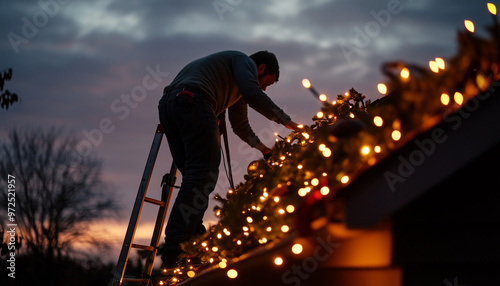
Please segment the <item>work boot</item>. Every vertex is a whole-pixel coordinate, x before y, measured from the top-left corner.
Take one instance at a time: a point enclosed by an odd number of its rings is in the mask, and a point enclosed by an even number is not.
[[[178,249],[164,249],[162,255],[161,260],[162,258],[161,272],[163,275],[167,274],[172,270],[176,268],[179,260],[179,257],[182,252],[182,250]]]

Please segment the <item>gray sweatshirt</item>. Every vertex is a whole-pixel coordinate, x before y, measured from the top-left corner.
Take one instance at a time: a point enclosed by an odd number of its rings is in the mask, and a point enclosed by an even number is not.
[[[269,98],[260,88],[258,82],[257,67],[254,61],[244,53],[237,51],[221,51],[196,60],[188,64],[179,72],[170,85],[165,87],[164,92],[177,88],[193,88],[206,94],[208,99],[217,115],[228,109],[228,116],[233,130],[236,135],[253,147],[257,145],[260,141],[251,128],[248,121],[248,117],[247,104],[255,110],[267,118],[281,124],[286,125],[291,121],[290,117]]]

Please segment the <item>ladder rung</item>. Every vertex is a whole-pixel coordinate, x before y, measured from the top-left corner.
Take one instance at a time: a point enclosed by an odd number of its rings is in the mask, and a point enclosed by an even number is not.
[[[151,198],[147,197],[145,197],[144,200],[145,201],[159,206],[162,207],[165,205],[165,202]]]
[[[123,278],[123,281],[126,282],[144,282],[149,280],[150,279],[138,278]]]
[[[138,244],[132,244],[132,245],[133,248],[137,248],[142,249],[148,251],[154,251],[155,249],[155,247],[151,246],[142,245]]]

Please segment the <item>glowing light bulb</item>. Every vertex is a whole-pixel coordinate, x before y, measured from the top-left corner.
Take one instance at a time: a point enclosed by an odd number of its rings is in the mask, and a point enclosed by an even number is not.
[[[394,130],[391,134],[392,139],[395,141],[399,141],[401,138],[401,132],[398,130]]]
[[[292,247],[292,252],[295,254],[300,254],[303,250],[303,246],[301,244],[297,243],[298,244],[294,244]]]
[[[327,96],[324,94],[320,94],[319,96],[319,100],[323,102],[327,101]]]
[[[238,272],[234,269],[229,269],[227,272],[227,276],[232,279],[234,279],[238,276]]]
[[[195,272],[191,270],[187,272],[187,276],[191,278],[195,276]]]
[[[325,186],[324,186],[320,189],[320,193],[324,196],[328,195],[330,191],[329,187]]]
[[[320,144],[318,147],[319,150],[322,151],[326,148],[326,145],[324,144]]]
[[[253,221],[254,220],[250,217],[247,217],[246,219],[248,223],[252,223]]]
[[[380,93],[384,95],[387,94],[387,86],[385,84],[381,83],[380,82],[377,86],[377,88],[379,92]]]
[[[323,118],[324,117],[324,113],[320,111],[316,114],[317,119],[318,118]]]
[[[361,149],[361,154],[364,155],[368,155],[370,152],[370,147],[368,146],[363,146]]]
[[[277,257],[274,259],[274,263],[279,266],[283,264],[283,259],[281,257]]]
[[[276,196],[272,199],[276,202],[279,202],[280,200],[281,199],[277,196]]]
[[[487,3],[487,7],[490,13],[494,15],[498,14],[497,13],[497,10],[495,5],[492,3]]]
[[[289,213],[293,213],[295,209],[296,208],[292,205],[288,205],[286,208],[286,211]]]
[[[345,184],[349,181],[349,177],[346,175],[344,175],[341,179],[341,181],[340,179],[341,183]]]
[[[444,93],[443,93],[440,98],[442,104],[446,106],[447,105],[449,104],[450,100],[450,98],[448,94]]]
[[[322,151],[323,156],[327,158],[331,156],[332,153],[331,150],[332,149],[326,148]]]
[[[473,22],[469,20],[465,20],[464,23],[465,27],[469,32],[474,33],[474,29],[475,30]]]
[[[284,209],[280,209],[278,210],[279,214],[284,214],[285,212],[285,210]]]
[[[302,197],[303,197],[307,195],[307,190],[306,192],[305,188],[300,188],[298,191],[298,195]]]
[[[306,88],[310,88],[311,86],[311,84],[309,80],[307,79],[303,79],[302,81],[302,85]]]
[[[409,69],[405,67],[405,68],[402,69],[400,73],[400,76],[405,79],[408,79],[410,75]]]
[[[436,66],[440,69],[444,70],[445,68],[445,61],[441,58],[435,58],[435,60]]]
[[[429,61],[429,68],[430,68],[432,72],[437,73],[439,72],[439,68],[436,62],[434,61]]]
[[[271,227],[267,227],[266,230],[268,232],[269,232],[273,229]]]
[[[299,170],[303,168],[303,165],[299,165],[301,164],[297,165],[297,167]]]
[[[454,100],[458,105],[462,105],[463,103],[464,98],[462,94],[459,92],[455,92],[454,96]]]
[[[311,185],[313,186],[317,186],[319,184],[319,180],[317,178],[313,178],[311,181]]]
[[[289,227],[286,225],[284,225],[281,227],[281,231],[285,233],[289,231]]]
[[[383,119],[379,116],[375,116],[373,119],[374,124],[378,127],[381,127],[383,124]]]
[[[380,153],[381,151],[381,147],[377,145],[377,146],[374,147],[375,154],[376,153]]]
[[[219,251],[218,250],[218,247],[214,246],[213,248],[212,246],[212,251],[215,252]]]

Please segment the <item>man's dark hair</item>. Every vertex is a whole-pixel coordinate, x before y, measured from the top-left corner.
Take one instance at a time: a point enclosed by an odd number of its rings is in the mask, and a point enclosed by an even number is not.
[[[276,76],[276,81],[278,81],[279,77],[279,66],[278,61],[275,55],[272,53],[266,50],[264,51],[260,51],[250,55],[250,58],[256,63],[257,67],[261,65],[261,64],[265,64],[266,68],[263,75],[272,74],[270,75],[275,74]]]

